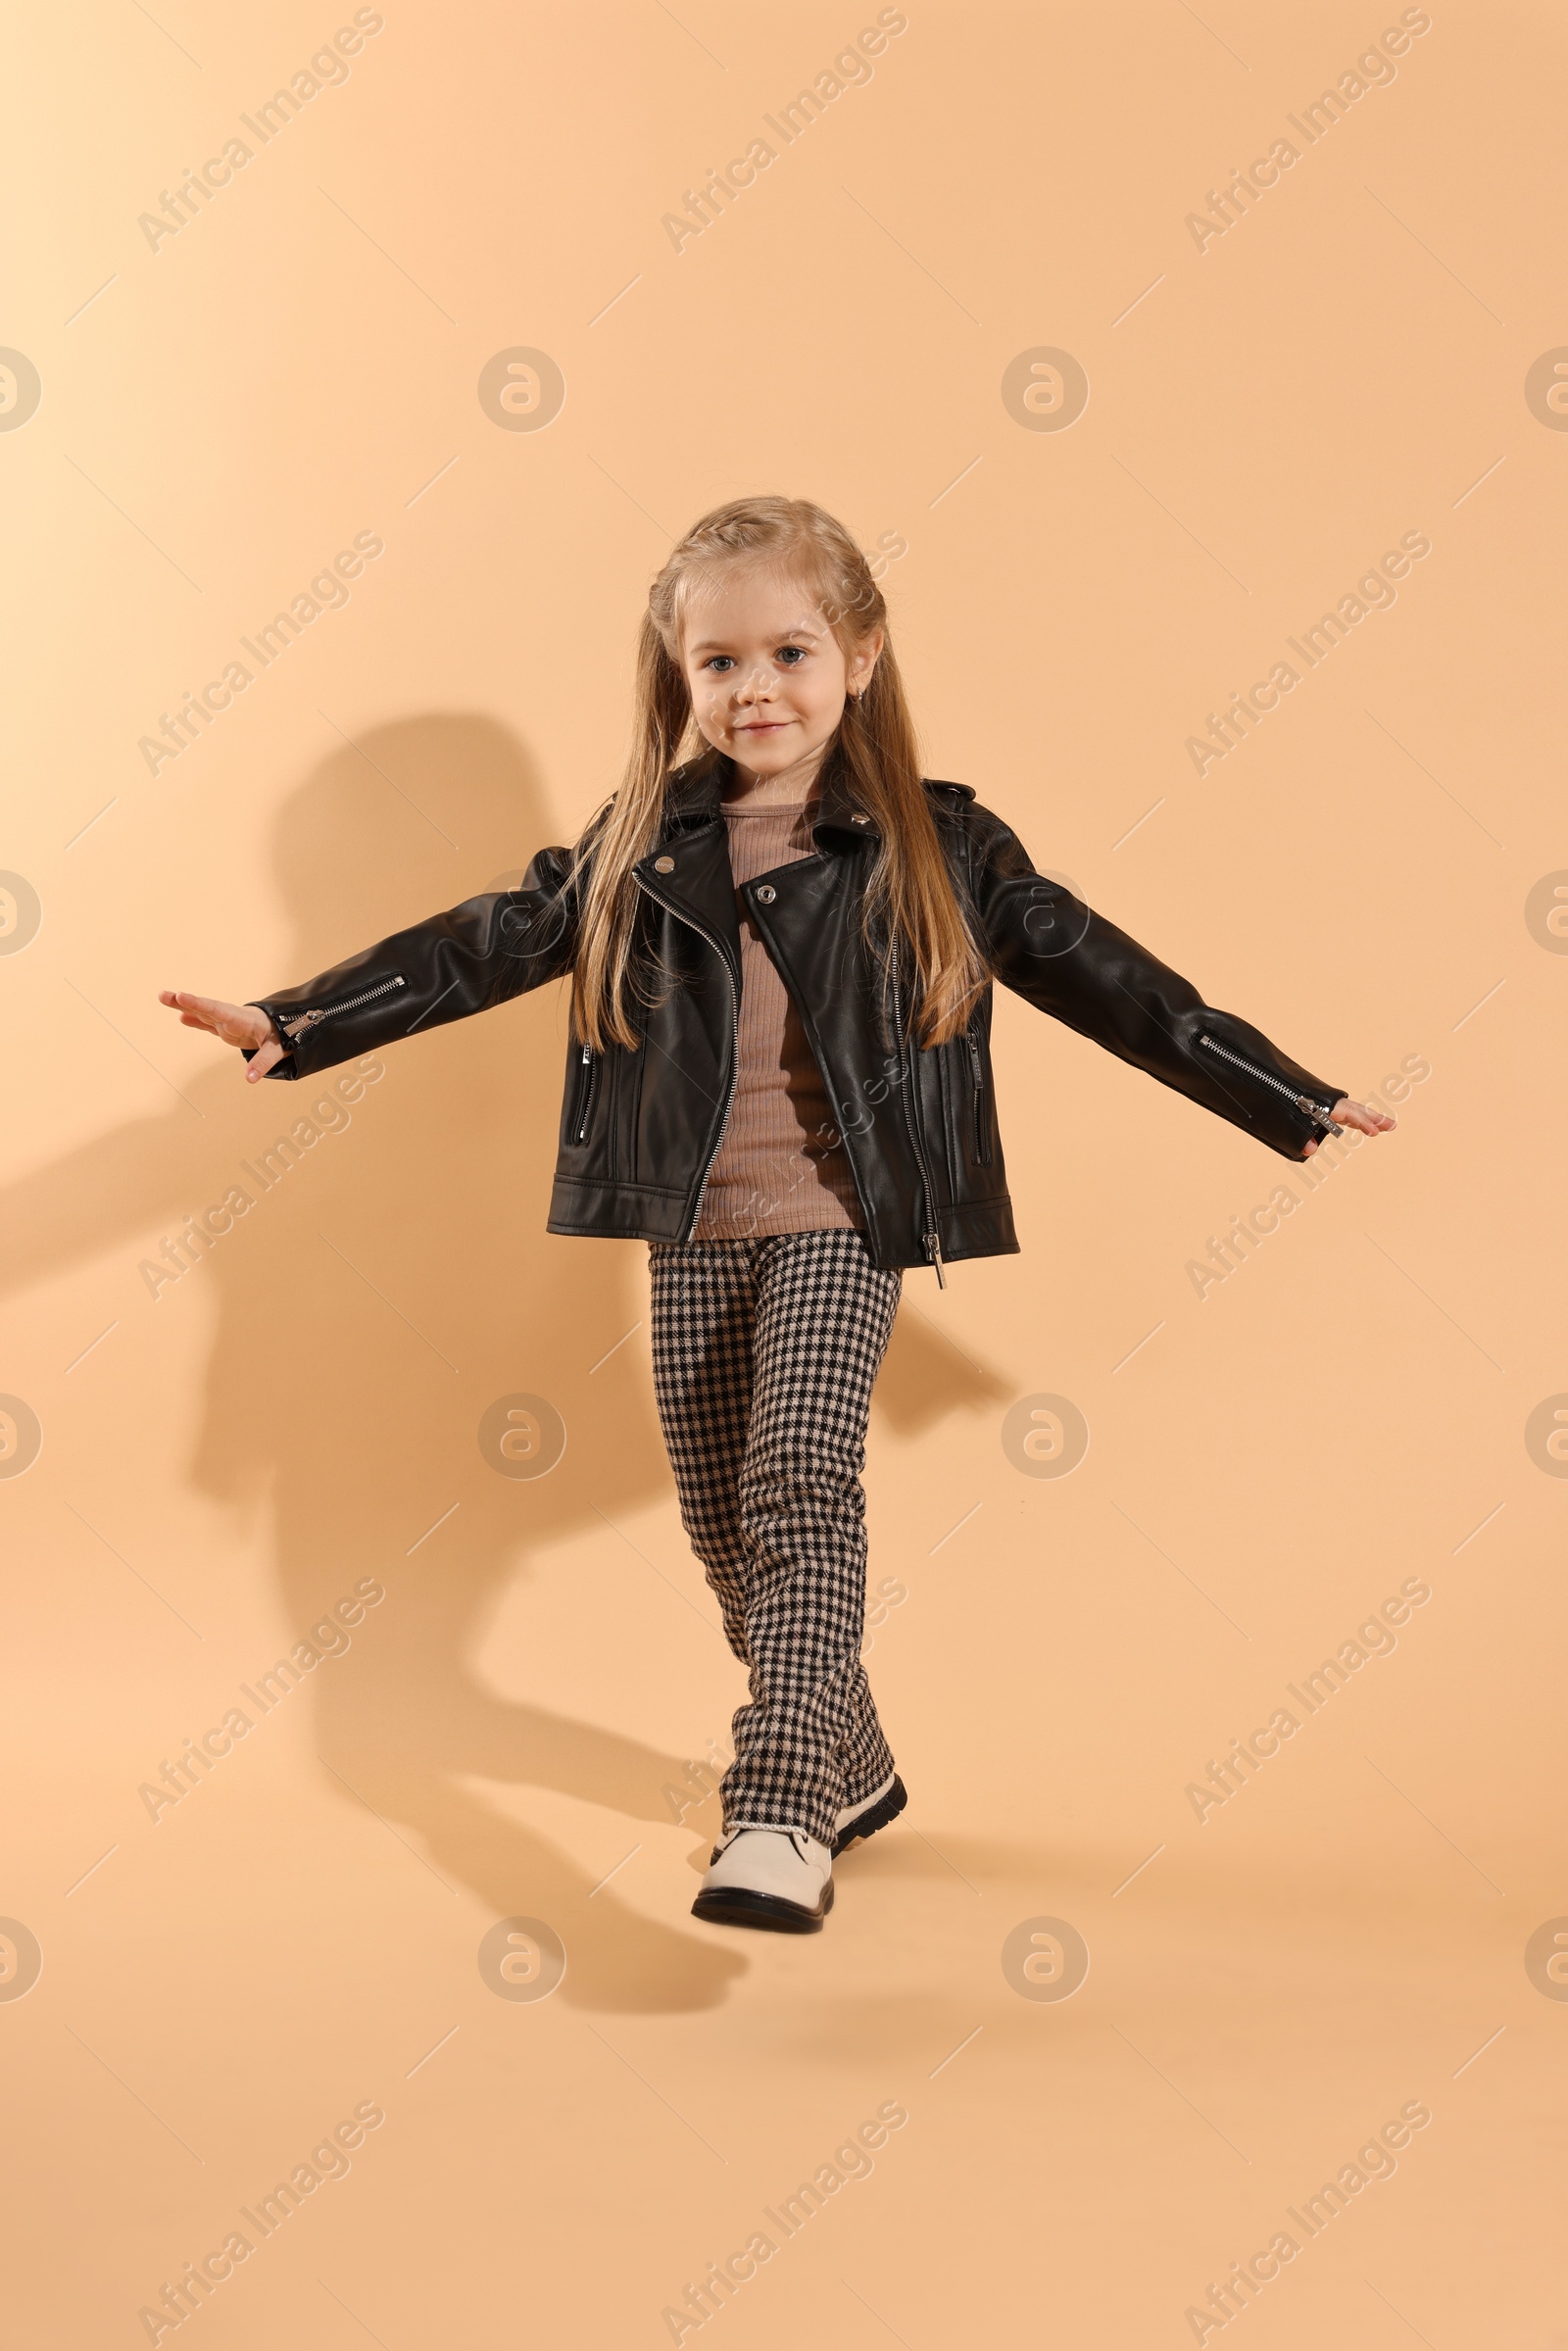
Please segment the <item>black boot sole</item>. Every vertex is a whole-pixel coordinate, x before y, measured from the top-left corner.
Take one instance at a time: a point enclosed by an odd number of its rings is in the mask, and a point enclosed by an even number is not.
[[[836,1837],[831,1849],[835,1859],[857,1842],[870,1837],[889,1824],[904,1810],[907,1802],[907,1792],[901,1778],[895,1776],[893,1786],[881,1801],[852,1823]]]
[[[792,1934],[820,1933],[827,1910],[832,1908],[835,1888],[829,1880],[820,1911],[813,1912],[781,1897],[740,1887],[699,1894],[692,1905],[692,1915],[708,1923]]]

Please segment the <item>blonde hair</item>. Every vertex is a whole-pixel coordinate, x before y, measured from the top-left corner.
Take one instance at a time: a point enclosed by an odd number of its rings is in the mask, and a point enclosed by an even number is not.
[[[637,640],[632,742],[620,789],[578,843],[568,885],[583,892],[573,981],[573,1016],[579,1036],[594,1050],[639,1042],[626,1008],[638,891],[630,870],[658,840],[668,784],[691,736],[701,742],[681,660],[681,632],[692,586],[739,563],[762,562],[808,585],[847,660],[880,627],[884,644],[863,693],[848,701],[837,734],[824,751],[821,772],[842,759],[854,797],[875,821],[881,841],[864,895],[863,920],[886,939],[904,942],[913,964],[921,1045],[943,1044],[961,1030],[988,973],[959,903],[923,788],[916,734],[887,629],[886,604],[861,551],[842,524],[810,501],[762,496],[733,500],[703,516],[675,546],[652,585]]]

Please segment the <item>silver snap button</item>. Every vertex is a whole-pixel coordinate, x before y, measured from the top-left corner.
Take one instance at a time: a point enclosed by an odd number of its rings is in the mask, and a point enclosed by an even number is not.
[[[674,870],[674,859],[667,856],[662,856],[655,860],[655,870],[661,873],[668,873]]]
[[[760,903],[770,906],[776,900],[776,891],[773,886],[764,884],[758,889],[756,895]]]
[[[860,825],[866,825],[869,821],[868,815],[862,812],[856,812],[853,818],[854,823]]]

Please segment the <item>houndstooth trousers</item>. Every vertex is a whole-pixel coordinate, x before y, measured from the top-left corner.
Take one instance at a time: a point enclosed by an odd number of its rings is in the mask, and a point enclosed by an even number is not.
[[[733,1716],[734,1760],[721,1784],[724,1825],[799,1828],[831,1846],[837,1811],[869,1795],[895,1769],[859,1659],[865,1593],[864,1438],[871,1391],[891,1334],[903,1276],[873,1267],[858,1230],[831,1229],[741,1240],[650,1245],[655,1394],[686,1531],[719,1602],[729,1646],[750,1669],[750,1699]]]

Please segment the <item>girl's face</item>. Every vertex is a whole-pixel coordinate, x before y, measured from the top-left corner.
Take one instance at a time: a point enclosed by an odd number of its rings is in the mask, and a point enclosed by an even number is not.
[[[681,656],[697,723],[706,740],[732,759],[755,782],[777,778],[798,767],[808,781],[839,725],[849,692],[862,689],[883,647],[878,628],[847,660],[810,585],[757,564],[735,566],[695,583],[686,607]]]

